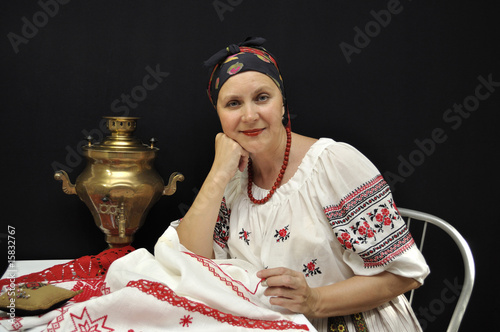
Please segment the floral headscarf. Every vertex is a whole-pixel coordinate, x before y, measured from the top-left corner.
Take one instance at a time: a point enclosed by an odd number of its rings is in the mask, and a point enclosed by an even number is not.
[[[213,106],[216,107],[219,92],[223,84],[231,77],[239,73],[247,71],[256,71],[264,74],[271,78],[280,90],[282,94],[284,102],[286,103],[283,81],[275,58],[261,46],[266,40],[259,37],[249,37],[243,42],[237,45],[233,44],[218,52],[205,62],[205,65],[213,68],[209,81],[207,90],[208,96]]]

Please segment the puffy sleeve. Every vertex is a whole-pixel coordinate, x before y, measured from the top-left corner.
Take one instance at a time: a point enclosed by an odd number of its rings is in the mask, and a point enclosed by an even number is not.
[[[416,246],[412,237],[394,202],[389,186],[372,163],[365,156],[348,144],[333,142],[318,158],[316,170],[318,171],[318,185],[322,193],[320,197],[322,207],[335,236],[341,247],[343,260],[353,271],[357,275],[373,275],[386,271],[414,279],[421,283],[429,273],[429,269],[421,253]]]

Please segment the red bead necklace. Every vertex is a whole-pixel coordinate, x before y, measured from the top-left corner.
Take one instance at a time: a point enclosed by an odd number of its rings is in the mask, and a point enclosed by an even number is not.
[[[288,127],[286,127],[287,138],[287,142],[285,151],[283,164],[281,168],[280,172],[272,188],[267,195],[267,196],[261,199],[255,199],[252,194],[253,172],[252,161],[249,157],[248,164],[248,184],[247,191],[249,199],[255,204],[263,204],[267,202],[273,195],[279,186],[282,180],[288,164],[290,150],[291,144],[291,129]]]

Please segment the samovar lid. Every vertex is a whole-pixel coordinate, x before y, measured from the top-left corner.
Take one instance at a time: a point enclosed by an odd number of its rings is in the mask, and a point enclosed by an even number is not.
[[[152,150],[159,150],[151,144],[151,146],[144,144],[137,138],[133,134],[137,127],[137,121],[139,117],[104,116],[103,118],[106,119],[106,126],[111,134],[104,138],[103,142],[92,144],[91,142],[91,138],[89,138],[89,145],[84,147],[85,150],[116,150],[122,152],[131,151],[129,152]]]

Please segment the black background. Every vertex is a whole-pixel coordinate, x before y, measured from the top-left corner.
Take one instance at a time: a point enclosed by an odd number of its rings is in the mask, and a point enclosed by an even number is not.
[[[494,1],[288,1],[235,0],[205,1],[61,1],[55,8],[54,1],[18,1],[1,2],[1,125],[2,205],[0,239],[3,248],[2,271],[7,265],[7,226],[15,227],[15,260],[69,258],[98,253],[105,248],[104,236],[94,225],[90,212],[77,196],[66,196],[61,189],[61,184],[53,179],[54,168],[65,168],[74,182],[86,163],[76,152],[86,133],[97,134],[101,117],[107,115],[141,116],[136,135],[144,141],[153,136],[158,139],[161,152],[155,166],[165,180],[174,171],[182,172],[186,178],[173,196],[162,198],[151,210],[145,225],[138,232],[133,246],[152,250],[156,240],[172,221],[182,216],[192,202],[210,167],[213,156],[213,140],[220,127],[216,114],[207,99],[205,91],[208,73],[201,63],[221,48],[250,36],[261,36],[267,39],[266,47],[278,58],[285,81],[294,131],[313,137],[329,137],[352,144],[372,160],[391,183],[397,205],[436,214],[453,224],[468,241],[475,257],[477,277],[474,293],[462,325],[463,330],[489,325],[498,304],[497,295],[498,287],[492,273],[499,260],[493,245],[498,237],[497,170],[498,142],[497,125],[500,102],[500,86],[479,90],[485,97],[458,120],[458,114],[448,110],[471,99],[480,83],[479,76],[500,83],[498,10],[494,9]],[[443,331],[453,306],[442,299],[450,282],[462,283],[463,273],[457,251],[443,233],[436,232],[428,239],[424,253],[433,270],[424,287],[417,292],[416,311],[427,331]],[[112,108],[113,102],[142,84],[148,66],[169,75],[133,107]],[[389,7],[394,10],[382,27],[373,16]],[[360,46],[348,62],[340,45]],[[363,31],[368,27],[369,40],[356,39],[356,27]],[[429,144],[434,130],[441,130],[440,142]],[[427,143],[422,153],[415,140]],[[27,22],[38,24],[37,31],[29,28]],[[416,164],[409,170],[402,160]],[[45,2],[51,15],[43,14]]]

